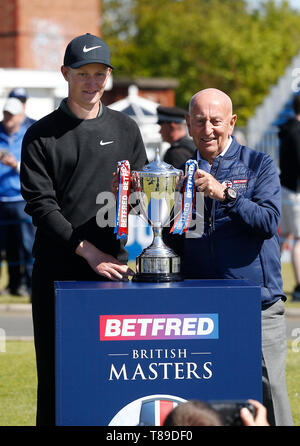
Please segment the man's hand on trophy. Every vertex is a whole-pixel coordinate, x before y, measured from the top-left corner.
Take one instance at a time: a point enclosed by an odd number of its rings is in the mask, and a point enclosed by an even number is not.
[[[224,191],[225,187],[215,179],[212,175],[205,171],[200,169],[197,169],[194,175],[194,181],[195,187],[198,192],[203,192],[205,197],[209,197],[220,201],[224,201]]]
[[[136,273],[126,265],[120,263],[117,259],[112,256],[101,251],[88,241],[84,240],[85,241],[80,242],[75,252],[86,260],[90,266],[96,273],[105,277],[113,281],[128,281],[129,276],[132,276]]]
[[[118,174],[117,172],[113,172],[113,176],[111,186],[111,190],[112,192],[115,196],[116,197],[118,196],[119,186]]]
[[[140,191],[140,179],[138,173],[139,172],[133,171],[132,174],[131,179],[132,189],[135,193],[136,192]]]
[[[111,192],[115,195],[116,199],[118,197],[119,189],[119,181],[118,172],[113,172],[113,176],[111,184]],[[132,174],[131,180],[131,184],[132,188],[129,190],[137,191],[139,187],[139,180],[134,171]]]
[[[181,192],[183,191],[184,185],[184,184],[186,177],[182,171],[179,176],[176,177],[176,191]]]

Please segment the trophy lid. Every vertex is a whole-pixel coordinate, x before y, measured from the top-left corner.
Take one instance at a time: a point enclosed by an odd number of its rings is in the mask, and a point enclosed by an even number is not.
[[[160,159],[159,148],[157,148],[156,151],[155,157],[153,161],[144,166],[142,170],[138,172],[140,176],[146,175],[144,176],[169,176],[171,175],[178,176],[182,174],[182,170],[177,169],[173,166],[169,164],[164,162]]]

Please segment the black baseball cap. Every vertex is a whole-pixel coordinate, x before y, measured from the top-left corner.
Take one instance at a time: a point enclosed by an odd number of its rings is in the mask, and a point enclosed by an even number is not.
[[[94,63],[100,63],[106,65],[111,68],[113,68],[110,62],[110,52],[108,46],[104,40],[97,36],[96,36],[89,33],[82,35],[75,38],[68,44],[65,52],[64,61],[64,65],[73,68],[78,68],[84,65]]]
[[[164,106],[160,106],[157,108],[158,120],[158,124],[169,122],[181,123],[185,122],[185,117],[188,113],[189,112],[177,106],[171,107]]]

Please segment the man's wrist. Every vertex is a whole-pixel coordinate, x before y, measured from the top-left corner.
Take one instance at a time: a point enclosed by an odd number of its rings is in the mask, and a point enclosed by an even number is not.
[[[76,249],[75,248],[75,253],[78,255],[83,256],[86,248],[86,244],[87,242],[86,240],[82,240],[78,239],[78,243]]]
[[[223,192],[223,195],[224,199],[222,202],[225,204],[229,203],[233,203],[236,201],[237,195],[237,191],[234,189],[230,187],[226,187]]]

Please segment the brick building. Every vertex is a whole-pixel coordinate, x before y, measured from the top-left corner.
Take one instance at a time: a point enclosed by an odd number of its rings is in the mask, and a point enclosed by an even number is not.
[[[60,72],[66,46],[71,39],[78,35],[88,32],[101,36],[100,20],[101,16],[101,0],[0,0],[0,115],[2,109],[2,105],[9,91],[15,87],[26,87],[29,94],[27,109],[29,115],[37,119],[53,110],[67,93],[67,86]],[[138,89],[138,95],[151,101],[165,105],[174,105],[177,82],[173,79],[130,79],[118,78],[119,73],[115,70],[106,89],[103,99],[104,104],[109,105],[127,96],[130,85],[136,85]]]
[[[178,86],[178,81],[174,79],[152,78],[134,78],[130,79],[126,78],[118,78],[117,75],[114,79],[113,88],[105,92],[103,96],[103,104],[110,104],[123,99],[128,96],[129,89],[131,85],[135,85],[138,89],[139,96],[146,99],[160,104],[166,106],[173,106],[175,103],[175,90]]]
[[[41,70],[57,70],[61,65],[65,47],[70,40],[77,35],[87,32],[99,35],[101,14],[100,5],[100,0],[86,0],[82,1],[66,0],[0,0],[0,68],[17,68]]]

